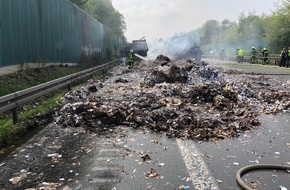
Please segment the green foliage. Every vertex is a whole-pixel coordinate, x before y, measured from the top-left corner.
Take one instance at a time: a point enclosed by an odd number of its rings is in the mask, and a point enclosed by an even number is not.
[[[9,74],[0,76],[0,86],[1,84],[0,92],[0,96],[3,96],[21,90],[43,83],[47,82],[54,79],[69,75],[70,74],[80,71],[88,68],[78,67],[54,66],[47,66],[49,67],[41,68],[31,68],[23,70],[21,70],[14,74]]]
[[[256,13],[253,12],[251,12],[246,16],[244,13],[240,14],[239,18],[237,36],[238,34],[239,39],[243,40],[254,39],[259,37],[263,37],[265,32],[264,27],[262,20],[262,18],[254,14]]]
[[[238,34],[238,26],[234,25],[236,26],[232,26],[223,31],[219,36],[220,37],[218,42],[223,42],[227,43],[229,42],[236,41],[240,40],[238,38],[237,32]]]
[[[244,41],[252,39],[263,38],[265,35],[265,27],[264,23],[265,23],[263,18],[256,15],[252,12],[248,14],[250,15],[246,15],[243,13],[240,14],[238,23],[232,22],[226,19],[221,22],[221,23],[215,20],[210,20],[205,23],[202,28],[203,32],[203,36],[201,39],[201,43],[203,44],[222,43],[227,43]]]
[[[18,116],[19,121],[22,122],[28,121],[32,118],[38,117],[41,115],[45,116],[47,114],[51,112],[51,110],[58,109],[62,106],[59,103],[59,101],[63,95],[63,92],[58,92],[42,97],[41,97],[36,100],[37,104],[33,104],[27,105],[20,112]],[[17,134],[23,133],[24,128],[19,124],[13,124],[13,120],[11,115],[7,114],[2,114],[0,117],[0,147],[4,146],[11,143],[15,140],[15,136],[17,136]]]
[[[267,23],[266,28],[266,37],[269,42],[270,46],[278,52],[279,51],[284,47],[289,47],[290,45],[290,0],[285,0],[282,6],[278,7],[278,9],[270,16],[266,19]]]
[[[61,104],[60,101],[63,96],[65,90],[63,89],[51,94],[45,95],[38,98],[27,104],[18,110],[18,117],[20,124],[16,124],[18,125],[13,124],[13,119],[11,113],[12,112],[8,112],[0,115],[0,148],[10,144],[14,142],[16,137],[21,134],[27,130],[22,126],[28,123],[34,123],[32,121],[37,120],[37,124],[43,122],[50,117],[52,112],[61,108]],[[73,68],[63,67],[48,67],[46,68],[42,68],[38,70],[38,74],[37,79],[42,78],[42,70],[47,71],[48,68],[57,68],[57,69],[49,72],[51,76],[55,77],[59,75],[59,73],[66,75],[70,73],[75,70]],[[97,79],[102,78],[104,74],[102,71],[100,71],[94,74],[94,78]],[[14,85],[13,80],[6,83],[2,83],[0,79],[0,83],[3,88],[7,88],[7,83]],[[81,80],[73,85],[78,85],[84,82]],[[6,77],[0,76],[1,79],[5,79]],[[14,78],[12,76],[8,76],[10,78]]]
[[[75,4],[81,8],[83,8],[83,6],[89,1],[87,0],[70,0],[71,2]]]
[[[221,23],[221,30],[224,31],[229,29],[233,27],[234,26],[236,26],[236,23],[231,21],[228,19],[224,19]]]
[[[123,15],[116,10],[115,9],[112,4],[111,0],[72,0],[70,1],[76,4],[85,11],[100,22],[106,26],[113,32],[117,35],[121,37],[124,37],[124,32],[126,29],[126,23],[125,23]]]
[[[238,23],[229,21],[231,20],[226,19],[221,22],[214,20],[209,20],[203,25],[201,30],[202,36],[200,40],[201,44],[200,43],[201,47],[206,47],[206,49],[212,49],[210,47],[219,47],[226,46],[234,48],[240,45],[244,48],[249,48],[253,46],[260,48],[267,46],[271,53],[278,53],[284,47],[289,47],[290,43],[290,0],[282,0],[282,6],[277,6],[277,8],[272,14],[268,15],[258,15],[254,12],[250,12],[246,15],[244,12],[239,15]]]
[[[200,40],[202,44],[211,44],[214,40],[220,33],[221,27],[219,22],[215,20],[208,20],[202,27],[203,32],[204,34],[201,39],[202,40]]]
[[[6,118],[0,118],[0,148],[5,146],[9,144],[13,141],[15,135],[19,133],[19,132],[23,130],[23,126],[22,128],[21,125],[14,125],[12,120],[10,117],[9,120],[6,116]]]

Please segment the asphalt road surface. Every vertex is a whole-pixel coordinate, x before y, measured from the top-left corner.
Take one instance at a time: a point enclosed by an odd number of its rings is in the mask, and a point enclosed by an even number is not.
[[[186,141],[178,139],[169,139],[162,134],[122,126],[112,129],[108,129],[101,134],[89,133],[82,129],[68,128],[60,128],[53,124],[49,125],[31,139],[9,155],[0,161],[0,190],[47,189],[111,190],[178,189],[202,190],[229,189],[241,189],[237,184],[235,176],[237,171],[244,166],[255,164],[275,164],[290,165],[290,134],[289,112],[284,112],[276,115],[261,115],[261,126],[244,133],[238,138],[204,142]],[[265,170],[246,173],[243,179],[249,186],[264,190],[290,188],[289,171]],[[237,69],[249,73],[253,72],[265,74],[269,77],[275,77],[287,85],[290,78],[290,69],[282,68],[275,66],[267,66],[247,64],[239,64],[231,62],[222,62],[206,60],[211,64],[228,69]]]

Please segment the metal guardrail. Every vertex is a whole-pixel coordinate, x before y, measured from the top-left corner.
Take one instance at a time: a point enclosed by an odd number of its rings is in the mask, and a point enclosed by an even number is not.
[[[13,120],[14,124],[18,122],[17,113],[17,108],[32,100],[41,96],[57,90],[74,82],[89,76],[98,71],[101,71],[110,68],[119,62],[119,60],[117,60],[98,66],[66,76],[29,88],[7,95],[0,97],[0,113],[3,113],[12,110]]]
[[[276,64],[280,61],[280,55],[278,54],[270,54],[268,57],[269,61],[273,61],[275,65]],[[219,55],[214,54],[214,55],[209,54],[206,54],[202,55],[202,58],[215,59],[219,60],[220,59]],[[235,55],[227,55],[224,60],[227,61],[236,61],[236,57],[238,56]],[[252,57],[247,55],[243,57],[245,62],[249,62],[251,58]],[[257,60],[263,60],[263,57],[258,55],[257,58]]]

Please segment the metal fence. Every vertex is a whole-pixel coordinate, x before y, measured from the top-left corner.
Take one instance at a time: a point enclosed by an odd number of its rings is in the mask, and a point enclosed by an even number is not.
[[[33,62],[41,60],[45,60],[51,62],[61,62],[65,63],[72,62],[78,62],[82,54],[88,56],[96,54],[104,58],[110,55],[117,55],[119,51],[123,46],[121,38],[115,35],[106,27],[67,0],[0,0],[0,67],[13,65],[25,62]]]
[[[205,54],[211,54],[209,53],[217,54],[222,49],[224,49],[227,54],[235,54],[238,47],[241,48],[247,52],[245,53],[250,55],[251,49],[253,46],[258,50],[256,51],[261,52],[264,47],[267,47],[267,41],[264,39],[251,39],[249,40],[238,42],[218,43],[215,43],[207,45],[203,45],[201,46],[202,50]]]

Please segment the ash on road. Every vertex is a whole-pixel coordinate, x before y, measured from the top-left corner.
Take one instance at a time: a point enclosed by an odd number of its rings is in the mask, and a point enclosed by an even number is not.
[[[220,189],[239,189],[235,183],[234,173],[237,169],[232,166],[248,164],[242,157],[246,154],[253,156],[260,148],[254,148],[252,143],[246,143],[249,147],[243,153],[235,154],[240,151],[236,146],[236,142],[249,137],[264,125],[263,114],[275,114],[287,112],[290,106],[289,84],[263,76],[247,75],[234,70],[230,71],[214,67],[204,62],[196,63],[190,60],[179,60],[171,61],[164,56],[160,56],[154,61],[147,61],[139,63],[132,70],[121,64],[111,70],[111,76],[102,81],[89,80],[86,84],[71,92],[67,93],[63,99],[63,107],[56,118],[56,124],[51,124],[27,143],[18,149],[6,159],[0,162],[0,171],[5,174],[0,176],[0,189],[123,189]],[[202,160],[198,163],[184,162],[184,149],[190,150],[197,141],[196,152],[191,157],[196,158],[203,158],[207,163],[201,164]],[[288,160],[284,156],[286,147],[280,151],[271,150],[280,158],[279,163],[287,164]],[[279,143],[287,144],[287,134],[289,130],[285,129]],[[258,179],[250,185],[264,186],[263,179]],[[195,168],[199,174],[194,174],[187,164],[196,164]],[[269,153],[261,154],[251,161],[257,162],[262,161],[261,155],[265,156]],[[234,148],[229,144],[222,144],[233,140]],[[277,133],[271,134],[271,138],[276,138]],[[183,140],[176,143],[175,138]],[[197,167],[204,164],[204,169]],[[226,160],[219,160],[220,156]],[[198,172],[205,169],[207,172]]]

